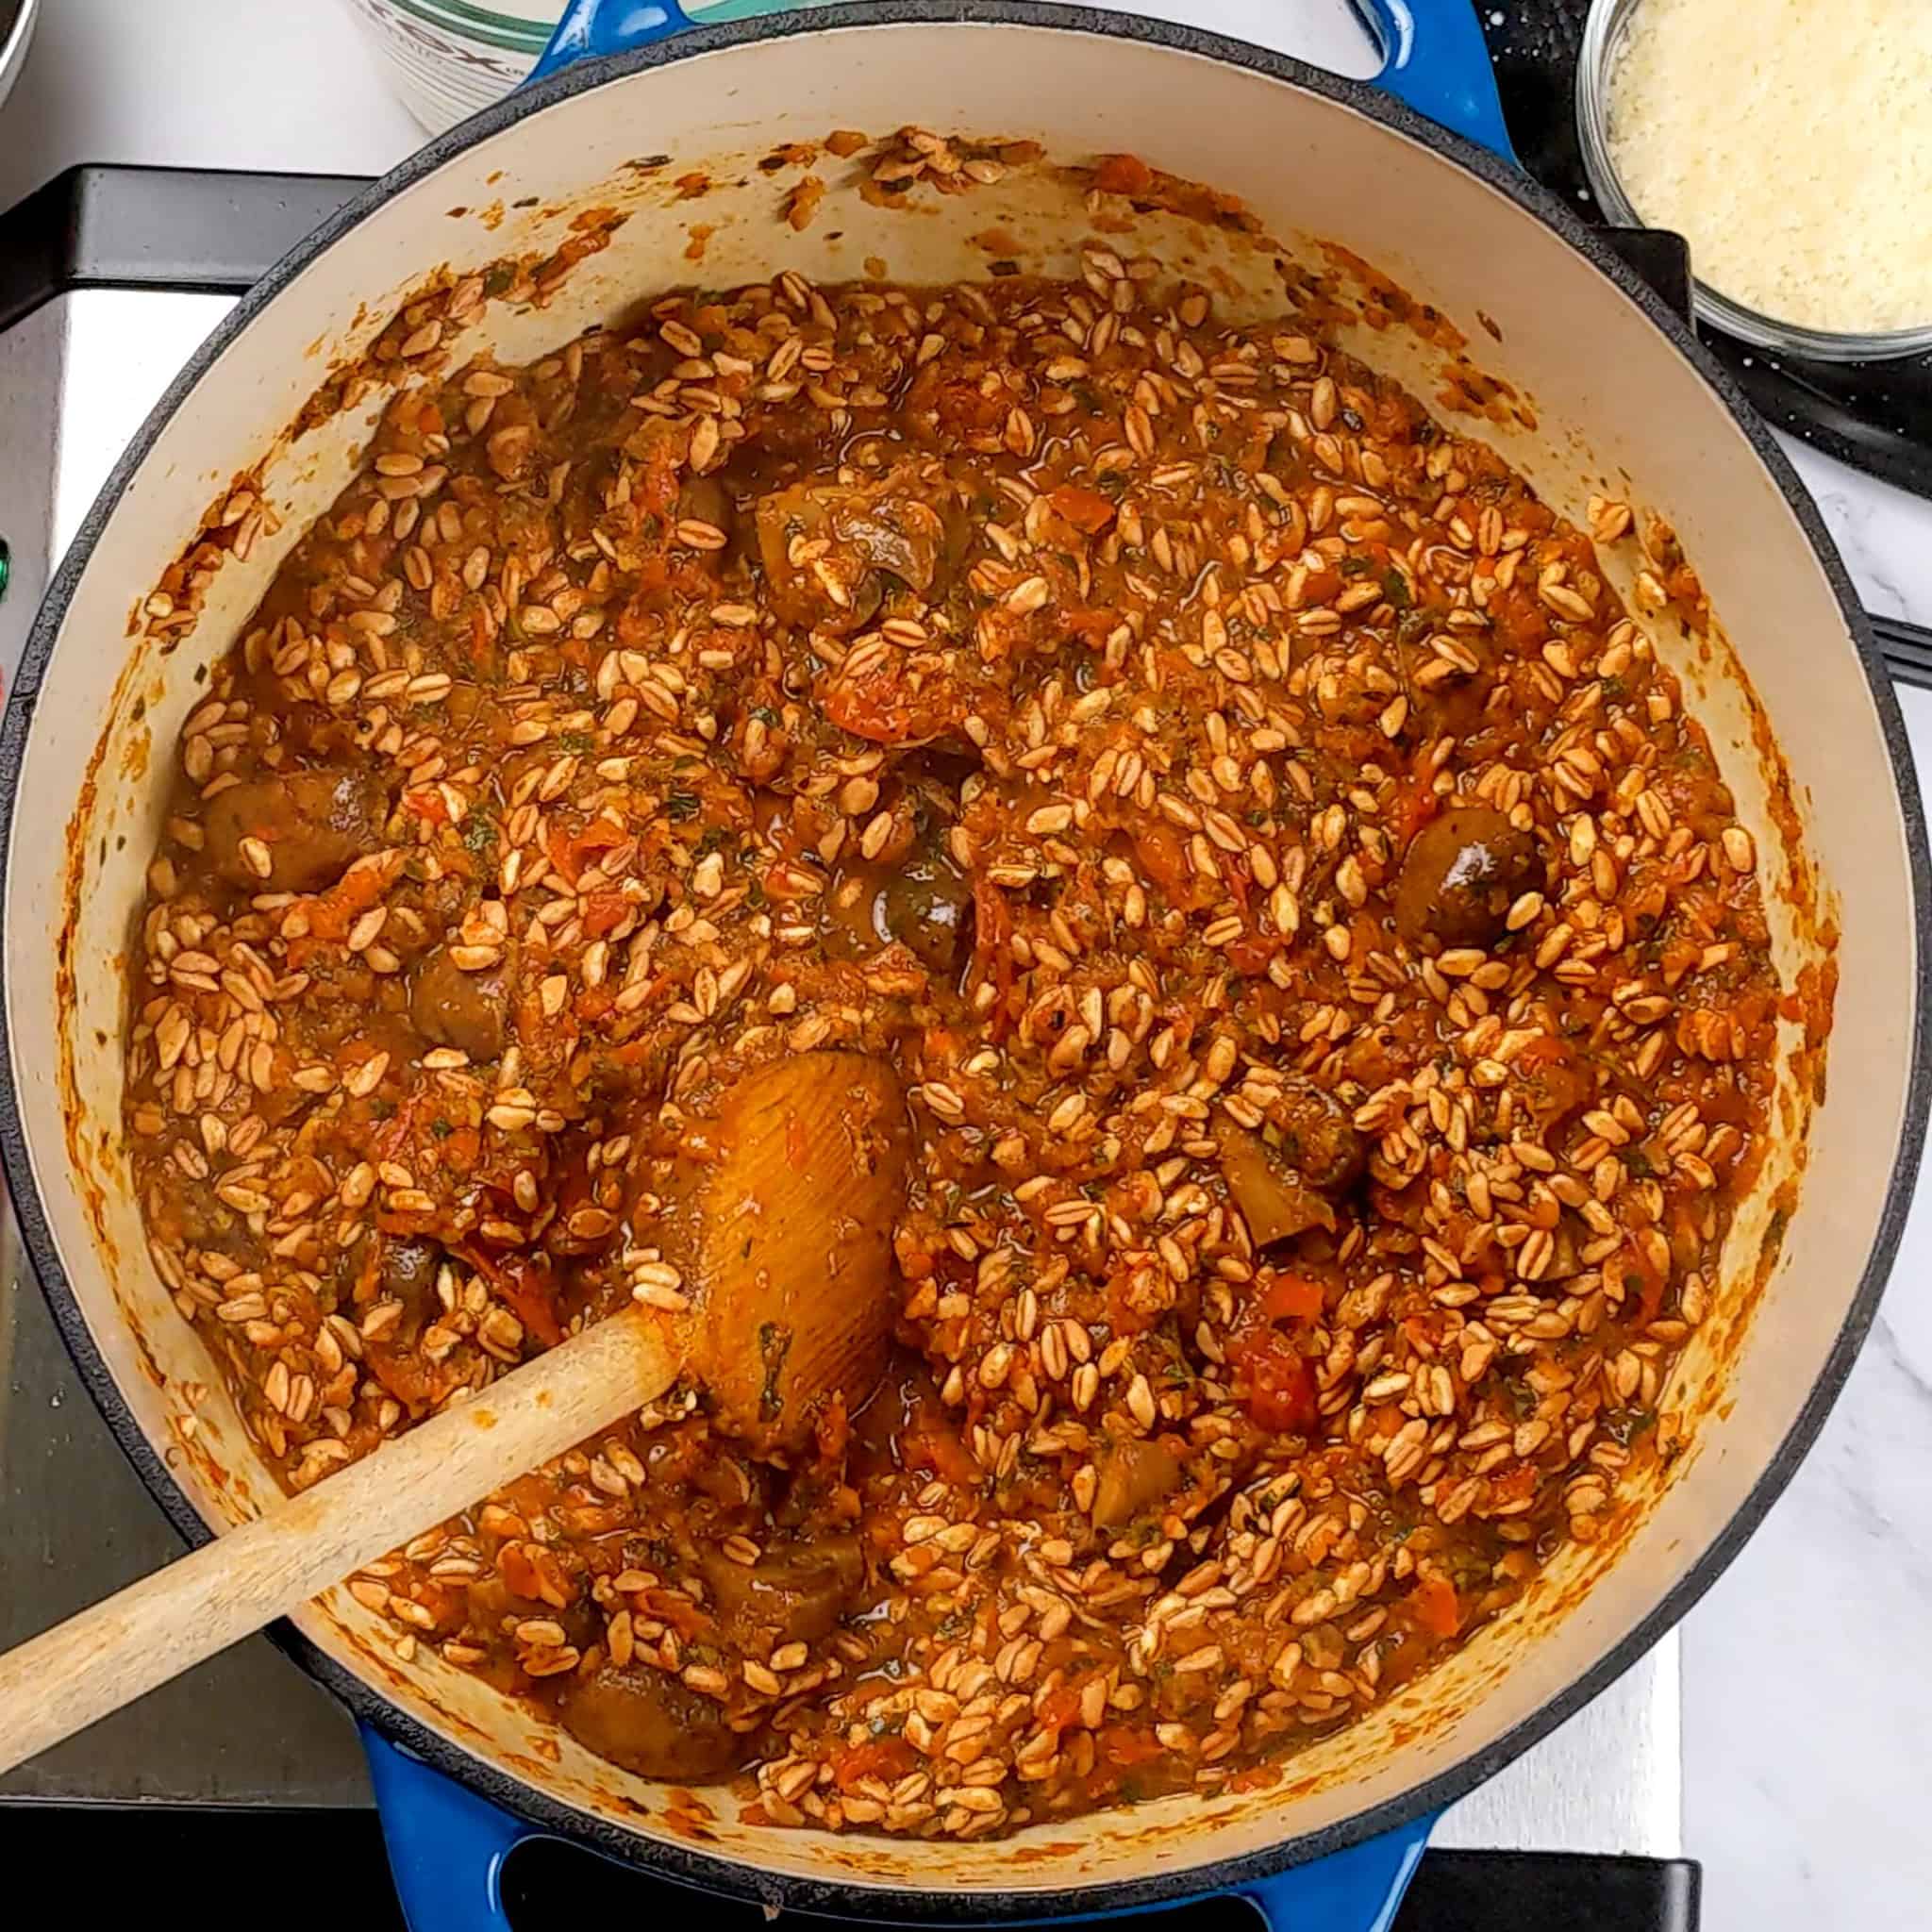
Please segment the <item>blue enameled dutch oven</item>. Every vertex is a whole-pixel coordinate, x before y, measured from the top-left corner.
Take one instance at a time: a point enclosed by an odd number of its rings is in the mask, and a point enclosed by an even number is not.
[[[1093,219],[1061,170],[1023,168],[978,192],[882,209],[835,179],[814,223],[791,229],[756,158],[842,129],[924,128],[1037,141],[1051,159],[1123,151],[1241,198],[1271,241],[1143,212],[1126,244],[1215,280],[1230,307],[1280,304],[1279,259],[1334,269],[1331,242],[1375,265],[1463,333],[1507,402],[1478,426],[1556,507],[1580,524],[1591,494],[1630,500],[1674,525],[1718,618],[1707,639],[1654,621],[1757,843],[1779,972],[1815,1012],[1842,974],[1825,1082],[1795,1020],[1777,1049],[1778,1128],[1732,1234],[1710,1318],[1690,1341],[1667,1399],[1693,1423],[1690,1452],[1631,1479],[1615,1533],[1566,1550],[1530,1596],[1441,1667],[1290,1763],[1277,1783],[1140,1806],[969,1843],[784,1830],[749,1821],[726,1793],[683,1794],[632,1778],[383,1622],[339,1590],[303,1610],[280,1640],[361,1718],[398,1881],[416,1932],[475,1932],[496,1922],[502,1857],[525,1834],[555,1833],[676,1881],[794,1910],[923,1924],[1098,1916],[1233,1890],[1297,1932],[1386,1927],[1438,1812],[1577,1708],[1676,1620],[1721,1570],[1789,1477],[1848,1369],[1892,1257],[1924,1116],[1923,824],[1898,714],[1846,581],[1807,498],[1760,426],[1679,320],[1511,161],[1483,43],[1465,0],[1372,0],[1388,61],[1369,87],[1190,28],[1026,0],[886,0],[692,29],[662,0],[577,0],[533,84],[421,151],[323,226],[240,305],[163,398],[107,485],[42,608],[4,724],[6,1043],[0,1143],[29,1252],[91,1391],[172,1518],[196,1541],[252,1510],[274,1485],[149,1260],[119,1135],[124,953],[167,789],[150,775],[286,550],[349,477],[382,385],[345,405],[324,373],[359,356],[432,268],[481,278],[491,297],[446,325],[448,352],[525,361],[693,274],[721,286],[791,267],[822,281],[853,277],[875,256],[897,280],[941,284],[986,273],[972,235],[998,224],[1024,268],[1068,274]],[[1439,393],[1445,330],[1350,328],[1347,344],[1428,398]],[[535,301],[495,300],[507,258],[555,264]],[[198,559],[193,606],[149,598],[182,554]],[[1624,543],[1603,565],[1627,595],[1639,559]],[[712,190],[693,203],[671,184],[702,170]]]

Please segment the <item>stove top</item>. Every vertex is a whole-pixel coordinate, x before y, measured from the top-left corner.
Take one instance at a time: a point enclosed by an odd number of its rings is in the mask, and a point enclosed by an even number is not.
[[[152,171],[83,171],[67,191],[140,216],[141,245],[106,260],[69,260],[50,270],[58,291],[30,308],[19,289],[0,286],[0,529],[10,554],[10,579],[0,600],[0,677],[11,678],[49,574],[120,450],[161,391],[249,279],[317,217],[316,204],[355,185],[245,176],[165,176]],[[368,1782],[352,1724],[332,1700],[261,1640],[251,1640],[0,1781],[0,1849],[23,1822],[5,1801],[25,1801],[37,1854],[58,1843],[57,1807],[110,1805],[315,1809],[332,1819],[331,1857],[374,1855]],[[92,1407],[22,1259],[10,1215],[0,1221],[0,1650],[179,1555],[180,1545]],[[1431,1842],[1441,1851],[1624,1855],[1674,1861],[1682,1849],[1678,1643],[1672,1635],[1574,1719],[1447,1813]],[[1521,1921],[1503,1908],[1511,1888],[1547,1885],[1549,1860],[1445,1858],[1433,1851],[1402,1923],[1441,1926],[1550,1924],[1550,1896]],[[1565,1901],[1560,1922],[1574,1927],[1694,1924],[1694,1867],[1624,1868],[1610,1861]],[[191,226],[225,208],[225,246],[199,265],[167,235],[169,207]],[[153,1869],[141,1837],[160,1831],[151,1820],[122,1834],[126,1870]],[[159,1836],[171,1860],[195,1840],[179,1819]],[[278,1826],[254,1839],[268,1865],[284,1864]],[[261,229],[259,264],[233,238],[252,222]],[[82,1836],[98,1844],[102,1814],[88,1812]],[[1628,1912],[1618,1905],[1620,1885],[1635,1885]],[[1574,1876],[1590,1860],[1555,1868]]]

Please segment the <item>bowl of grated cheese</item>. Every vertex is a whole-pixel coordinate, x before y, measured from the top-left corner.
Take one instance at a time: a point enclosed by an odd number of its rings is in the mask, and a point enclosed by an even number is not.
[[[1752,344],[1836,361],[1888,358],[1932,350],[1932,0],[1592,0],[1578,59],[1575,109],[1586,173],[1605,215],[1615,222],[1677,230],[1690,243],[1698,317]]]

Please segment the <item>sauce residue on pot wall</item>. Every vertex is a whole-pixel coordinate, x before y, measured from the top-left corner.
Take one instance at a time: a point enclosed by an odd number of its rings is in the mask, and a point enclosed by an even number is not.
[[[612,207],[584,208],[572,219],[570,234],[554,251],[504,259],[458,278],[446,266],[426,276],[369,344],[353,357],[336,364],[295,418],[290,434],[296,439],[384,386],[437,373],[447,358],[447,340],[475,321],[491,301],[542,307],[577,265],[605,249],[628,217]]]

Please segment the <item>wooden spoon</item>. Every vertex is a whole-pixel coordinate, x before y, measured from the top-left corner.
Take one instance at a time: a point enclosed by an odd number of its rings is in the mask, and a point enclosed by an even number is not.
[[[726,1094],[716,1120],[693,1135],[700,1159],[679,1176],[667,1208],[666,1252],[680,1257],[692,1309],[680,1317],[636,1306],[598,1323],[315,1486],[0,1657],[0,1774],[283,1615],[368,1563],[662,1395],[688,1372],[708,1386],[719,1424],[766,1452],[800,1446],[835,1393],[856,1407],[877,1383],[893,1318],[891,1226],[903,1205],[909,1134],[901,1088],[890,1066],[858,1053],[821,1052],[792,1057],[744,1079]]]

